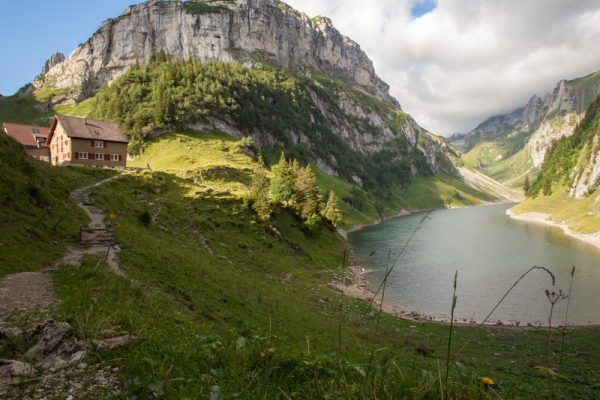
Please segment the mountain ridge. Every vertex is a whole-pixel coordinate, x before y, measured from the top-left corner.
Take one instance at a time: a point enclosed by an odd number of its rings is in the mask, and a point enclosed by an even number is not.
[[[73,96],[78,102],[98,91],[104,82],[112,82],[136,62],[146,63],[152,55],[162,50],[181,61],[190,58],[195,60],[252,63],[253,59],[260,58],[296,72],[303,72],[309,66],[335,77],[343,79],[376,97],[400,108],[398,101],[389,94],[389,86],[376,75],[373,64],[357,43],[339,33],[328,18],[318,17],[311,19],[306,15],[277,0],[246,0],[203,2],[167,2],[160,0],[151,0],[127,8],[119,17],[104,21],[94,35],[76,49],[62,62],[55,65],[32,83],[37,90],[52,87],[73,87]],[[196,11],[190,5],[201,4],[210,8]]]
[[[540,170],[546,153],[554,141],[566,136],[570,136],[583,117],[587,108],[600,91],[600,70],[583,77],[571,80],[564,79],[558,82],[553,91],[542,98],[534,94],[525,105],[509,113],[490,117],[462,138],[451,141],[465,156],[471,166],[514,188],[521,186],[527,174],[535,173]]]

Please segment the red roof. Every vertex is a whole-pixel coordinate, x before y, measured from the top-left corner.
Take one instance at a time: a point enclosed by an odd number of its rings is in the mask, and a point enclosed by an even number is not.
[[[45,147],[45,142],[50,132],[50,128],[45,127],[33,126],[9,123],[3,123],[3,130],[10,136],[22,144],[27,147],[38,147],[38,143],[36,139],[42,140],[40,147]]]

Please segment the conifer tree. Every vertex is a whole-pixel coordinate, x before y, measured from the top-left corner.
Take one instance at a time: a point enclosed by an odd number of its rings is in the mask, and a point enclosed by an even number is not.
[[[284,152],[282,151],[280,159],[277,165],[275,166],[273,171],[275,176],[271,183],[271,193],[274,202],[278,203],[286,207],[290,205],[294,202],[294,190],[293,192],[295,177],[291,166],[286,160]]]
[[[342,220],[342,214],[339,208],[338,199],[334,191],[330,191],[328,200],[323,210],[322,215],[325,219],[331,222],[335,228]]]
[[[316,176],[308,164],[305,168],[299,168],[297,178],[295,184],[296,202],[296,206],[299,216],[304,220],[305,220],[314,215],[319,216],[323,203],[323,197],[316,183]]]
[[[272,205],[269,194],[270,194],[270,181],[266,173],[265,165],[262,157],[259,157],[258,165],[254,170],[251,183],[249,197],[252,209],[256,212],[260,220],[265,221],[270,217],[272,210]]]

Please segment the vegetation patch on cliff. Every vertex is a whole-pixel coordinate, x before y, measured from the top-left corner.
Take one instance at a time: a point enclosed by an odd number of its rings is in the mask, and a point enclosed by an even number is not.
[[[222,5],[212,5],[213,1],[192,0],[184,1],[184,9],[186,13],[194,15],[201,15],[211,13],[218,13],[230,10],[227,7]]]

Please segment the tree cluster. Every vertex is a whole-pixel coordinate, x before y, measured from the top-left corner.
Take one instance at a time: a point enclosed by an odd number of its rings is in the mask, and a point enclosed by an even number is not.
[[[341,222],[342,216],[338,203],[338,199],[334,191],[330,191],[326,203],[324,197],[317,185],[316,177],[309,165],[301,167],[296,159],[287,161],[283,151],[277,165],[273,167],[273,179],[269,178],[263,161],[259,158],[259,163],[252,176],[252,181],[248,198],[252,208],[261,220],[268,220],[275,207],[289,208],[300,218],[309,230],[315,230],[323,220],[335,227]]]

